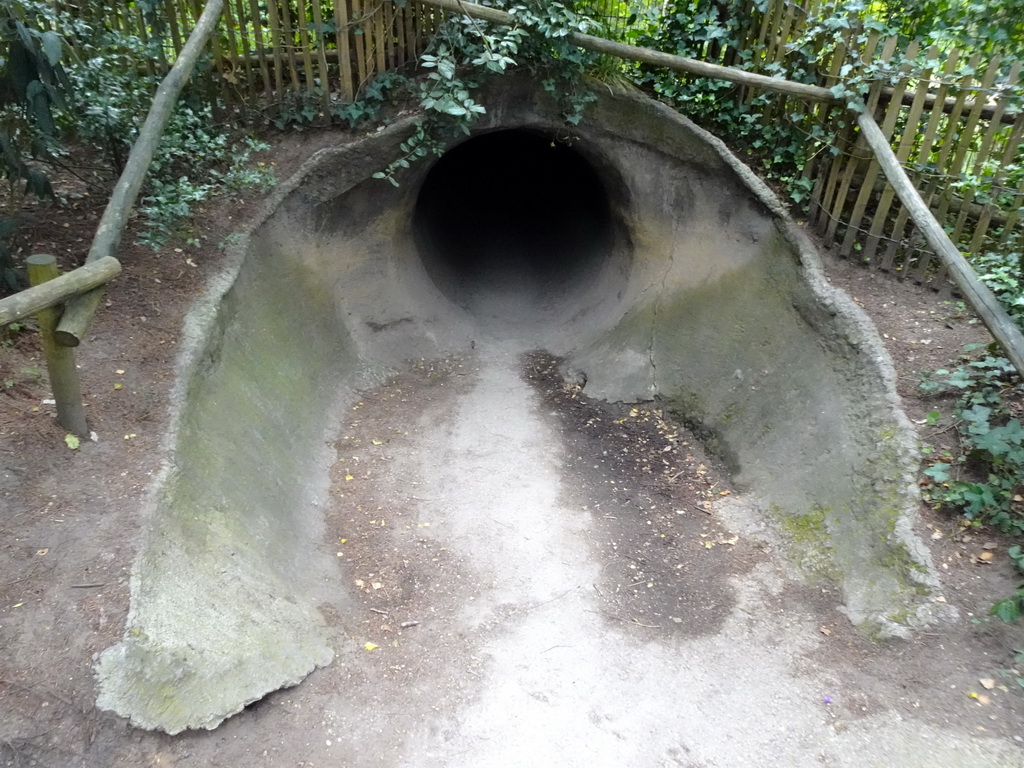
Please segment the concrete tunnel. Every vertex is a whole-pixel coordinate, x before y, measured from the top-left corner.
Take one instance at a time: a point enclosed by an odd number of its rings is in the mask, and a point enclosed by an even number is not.
[[[928,553],[910,528],[918,501],[912,429],[897,405],[892,367],[871,324],[849,298],[827,285],[814,247],[767,187],[714,138],[672,110],[640,96],[603,94],[590,108],[586,120],[570,131],[547,96],[529,82],[517,81],[488,96],[487,111],[474,135],[402,177],[398,188],[371,177],[395,158],[414,127],[411,117],[362,140],[317,153],[279,189],[232,253],[232,263],[190,315],[167,468],[155,486],[149,525],[132,577],[132,605],[124,638],[98,659],[99,704],[141,726],[171,732],[213,727],[270,691],[294,684],[335,657],[331,631],[319,609],[337,567],[327,555],[316,556],[322,523],[317,506],[331,459],[323,444],[327,417],[409,361],[495,344],[524,351],[543,348],[566,359],[567,372],[583,372],[588,396],[625,402],[653,400],[704,435],[732,470],[736,484],[769,525],[810,525],[814,545],[796,541],[790,551],[796,566],[839,585],[850,621],[876,636],[900,636],[935,619],[928,595],[936,582]]]
[[[628,251],[615,248],[611,203],[604,183],[592,165],[571,146],[541,131],[514,129],[482,134],[451,149],[430,169],[417,194],[413,224],[416,247],[425,268],[438,289],[455,304],[506,320],[524,319],[595,285],[615,254],[628,260]]]

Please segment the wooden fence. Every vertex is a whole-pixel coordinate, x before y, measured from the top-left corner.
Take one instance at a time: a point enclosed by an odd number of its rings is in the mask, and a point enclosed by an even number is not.
[[[897,63],[870,86],[866,101],[903,166],[960,251],[975,252],[1006,247],[1013,237],[1021,237],[1021,216],[1024,204],[1024,113],[1008,107],[1009,95],[1024,88],[1020,64],[1004,68],[998,55],[988,59],[958,51],[930,49],[921,58],[934,66],[913,71]],[[822,105],[782,96],[756,106],[765,121],[787,121],[808,134],[816,124],[837,139],[807,163],[802,174],[813,183],[811,220],[825,240],[836,244],[843,256],[858,258],[879,268],[945,290],[949,285],[935,255],[924,244],[907,212],[881,174],[879,164],[846,114]],[[787,44],[803,35],[808,18],[821,6],[820,0],[771,0],[763,13],[751,1],[746,49],[753,54],[753,71],[793,77],[793,54]],[[849,30],[840,46],[830,49],[822,38],[809,44],[819,52],[816,84],[829,88],[862,74],[869,65],[911,59],[922,53],[915,45],[900,51],[900,40],[872,35],[858,45],[858,30]],[[709,43],[701,53],[704,59],[732,65],[738,57],[738,51]],[[742,98],[753,104],[760,91],[741,88]]]
[[[938,64],[927,71],[895,71],[873,83],[866,100],[902,163],[960,250],[973,252],[1001,247],[1020,228],[1024,189],[1024,113],[1010,110],[1001,96],[1024,85],[1019,65],[1006,70],[998,58],[966,57],[971,74],[962,73],[963,53],[932,50],[925,58]],[[351,102],[374,75],[415,61],[444,12],[426,5],[377,0],[228,0],[211,46],[206,88],[239,102],[275,105],[297,99],[318,117],[326,117],[332,105]],[[785,96],[757,100],[762,91],[738,85],[733,87],[768,121],[788,121],[809,133],[816,124],[837,140],[807,163],[802,174],[813,183],[811,219],[819,232],[845,256],[853,256],[904,277],[945,287],[944,275],[881,174],[876,160],[842,110]],[[801,36],[822,0],[770,0],[763,11],[751,0],[744,21],[744,43],[754,72],[791,77],[793,55],[787,43]],[[164,59],[173,62],[203,8],[203,0],[160,0],[157,19],[145,19],[138,3],[54,2],[92,22],[150,39],[154,28],[162,29]],[[827,88],[856,75],[870,63],[893,61],[900,42],[875,36],[856,47],[852,30],[843,45],[831,50],[822,39],[811,44],[819,53],[817,84]],[[605,36],[621,38],[628,23],[627,6],[614,0],[589,0],[580,5],[605,24]],[[727,65],[735,64],[740,52],[711,41],[697,57]],[[982,177],[983,190],[969,182]],[[847,123],[836,132],[834,120]],[[899,52],[913,57],[916,49]]]
[[[441,17],[437,10],[384,0],[226,0],[218,28],[209,45],[208,87],[222,99],[275,105],[297,98],[328,110],[332,104],[353,102],[362,87],[377,74],[415,61]],[[162,60],[153,64],[165,69],[181,51],[205,4],[204,0],[158,0],[156,16],[146,17],[138,2],[110,3],[87,0],[54,0],[55,6],[89,22],[149,40],[160,30]]]

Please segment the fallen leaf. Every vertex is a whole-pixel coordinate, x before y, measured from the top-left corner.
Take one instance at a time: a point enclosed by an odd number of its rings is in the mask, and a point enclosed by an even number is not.
[[[709,540],[704,541],[704,543],[705,549],[710,549],[714,547],[714,543]]]
[[[979,694],[974,691],[970,691],[966,694],[968,698],[976,700],[979,699]]]
[[[354,582],[356,586],[361,588],[365,586],[365,582],[362,580],[358,579]]]
[[[119,375],[123,375],[125,372],[125,370],[121,369],[119,369],[115,372]]]
[[[12,606],[12,608],[18,608],[23,606],[25,604],[22,602],[20,602]]]
[[[724,538],[720,540],[720,543],[726,545],[735,545],[738,541],[738,535],[737,535],[727,539]]]
[[[931,536],[932,539],[935,540],[942,539],[944,535],[941,530],[935,529]]]
[[[368,642],[363,645],[365,650],[369,651],[373,651],[379,647],[376,643]]]
[[[372,589],[377,590],[382,588],[382,583],[378,582],[373,582],[371,585]]]
[[[119,383],[118,383],[113,386],[114,391],[115,390],[120,390],[123,388],[123,384]]]
[[[348,474],[346,474],[345,477],[346,482],[354,480],[354,478],[352,475]]]
[[[371,443],[375,446],[379,446],[383,444],[383,442],[379,440],[373,439],[372,438]]]
[[[994,556],[992,552],[983,552],[978,556],[978,560],[986,563],[992,560]]]
[[[77,450],[80,445],[80,441],[78,437],[71,434],[67,434],[64,439],[67,446],[72,450]]]
[[[993,550],[997,548],[997,544],[994,542],[987,542],[982,545],[982,549],[989,550]]]
[[[980,683],[985,689],[990,690],[994,688],[996,683],[993,679],[987,678],[983,678],[979,680]]]
[[[828,627],[823,626],[819,628],[819,630],[823,635],[829,636],[833,633],[832,632]]]

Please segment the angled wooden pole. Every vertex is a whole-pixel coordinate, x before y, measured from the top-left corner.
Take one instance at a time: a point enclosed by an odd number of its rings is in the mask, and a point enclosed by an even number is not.
[[[41,341],[53,395],[56,402],[58,422],[70,432],[81,437],[86,437],[88,433],[78,374],[75,365],[74,350],[57,344],[53,335],[61,314],[60,308],[50,306],[39,310],[37,316]],[[35,287],[57,279],[59,272],[53,255],[33,255],[26,260],[30,284]]]
[[[939,255],[964,297],[1000,345],[1020,375],[1024,377],[1024,335],[989,288],[977,278],[977,274],[935,218],[893,152],[891,146],[872,115],[865,111],[857,115],[857,121],[865,140],[872,149],[886,178],[933,250]]]
[[[146,119],[132,148],[125,166],[99,224],[87,258],[88,262],[115,255],[123,230],[178,97],[189,78],[196,61],[215,29],[223,8],[224,0],[208,0],[195,28],[171,69],[159,86]],[[84,335],[89,322],[102,300],[102,287],[75,298],[69,302],[56,333],[57,341],[66,346],[77,346]]]

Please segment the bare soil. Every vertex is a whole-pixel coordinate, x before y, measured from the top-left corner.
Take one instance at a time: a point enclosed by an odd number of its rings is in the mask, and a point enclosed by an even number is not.
[[[176,739],[132,729],[120,719],[95,708],[92,656],[120,639],[128,609],[128,579],[144,523],[139,513],[161,461],[182,319],[204,282],[222,263],[221,243],[258,210],[259,199],[222,200],[198,210],[189,226],[202,245],[172,244],[156,253],[134,244],[134,231],[125,233],[124,266],[78,355],[93,440],[72,451],[56,421],[36,336],[30,329],[10,334],[0,350],[0,715],[0,766],[346,765],[357,761],[322,757],[333,737],[332,713],[315,711],[317,689],[416,681],[411,671],[430,662],[430,643],[409,644],[409,656],[377,669],[378,680],[352,680],[353,670],[338,662],[295,689],[273,694],[213,732]],[[592,510],[610,563],[596,587],[605,621],[672,633],[711,634],[730,608],[731,593],[718,587],[766,558],[759,546],[738,539],[707,511],[707,501],[731,492],[726,478],[692,435],[651,404],[610,404],[589,400],[577,384],[558,377],[556,361],[540,351],[523,359],[523,371],[560,432],[580,487],[574,503]],[[846,694],[829,715],[840,725],[888,708],[941,727],[958,724],[982,734],[1019,738],[1024,706],[1013,649],[1024,649],[1024,628],[988,619],[987,608],[1015,585],[1003,539],[993,532],[963,529],[954,516],[922,506],[919,533],[929,544],[943,580],[943,597],[961,611],[962,621],[921,634],[911,642],[879,646],[855,632],[835,610],[836,596],[826,588],[794,589],[763,609],[782,612],[795,603],[815,609],[828,642],[806,656],[807,665],[830,671]],[[415,487],[402,500],[379,495],[370,479],[397,470],[388,459],[414,431],[432,426],[403,420],[436,398],[468,386],[476,364],[471,356],[413,363],[401,376],[365,394],[337,439],[332,497],[346,504],[327,510],[325,548],[341,558],[364,603],[345,631],[378,646],[417,635],[423,619],[472,573],[428,537],[399,553],[386,546],[393,525],[420,526]],[[942,302],[934,292],[825,254],[828,279],[848,291],[876,323],[894,361],[906,411],[932,443],[956,439],[946,423],[924,427],[925,414],[949,404],[919,395],[921,372],[955,364],[964,343],[991,341],[984,329],[954,302]],[[24,253],[53,252],[64,270],[82,263],[105,198],[99,180],[79,187],[63,202],[35,206],[23,235]],[[337,133],[308,133],[281,140],[269,156],[283,179],[316,148],[340,141]],[[703,618],[685,614],[679,603],[706,606]],[[699,559],[711,548],[728,556]],[[985,690],[978,680],[992,678],[997,687]],[[996,553],[991,564],[977,557],[982,552]],[[892,701],[894,680],[903,694]]]

